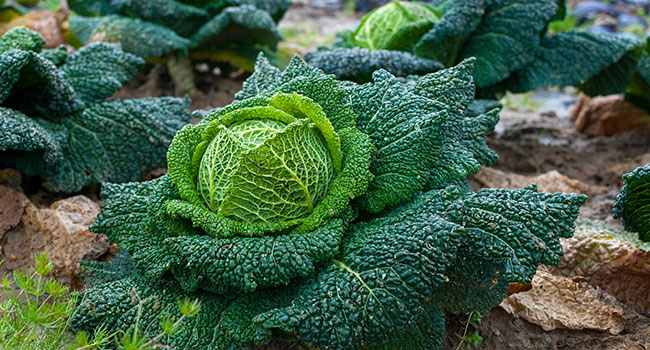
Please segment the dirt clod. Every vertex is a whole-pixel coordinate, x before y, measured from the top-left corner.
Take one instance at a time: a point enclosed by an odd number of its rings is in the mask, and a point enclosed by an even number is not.
[[[78,286],[75,275],[77,271],[80,260],[91,259],[96,259],[105,254],[110,248],[110,244],[106,236],[91,232],[87,229],[94,221],[95,217],[99,211],[99,205],[85,196],[79,195],[54,202],[49,208],[40,209],[29,202],[25,208],[24,213],[17,226],[6,232],[0,243],[1,247],[0,258],[5,262],[0,268],[3,273],[13,270],[25,268],[29,266],[35,253],[45,252],[54,266],[53,274],[58,280]]]

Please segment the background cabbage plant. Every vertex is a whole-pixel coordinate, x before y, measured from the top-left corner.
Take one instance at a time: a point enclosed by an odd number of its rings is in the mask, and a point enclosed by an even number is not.
[[[53,192],[76,192],[86,185],[103,181],[124,182],[140,180],[151,170],[165,165],[167,147],[176,131],[189,121],[189,99],[164,98],[150,98],[126,100],[116,99],[105,101],[138,71],[144,63],[140,58],[123,52],[116,44],[99,43],[87,46],[69,55],[65,47],[44,50],[45,41],[39,34],[22,26],[10,31],[0,38],[0,163],[28,174],[42,177],[46,189]]]
[[[328,349],[396,348],[440,349],[445,333],[445,311],[455,313],[490,309],[505,297],[510,282],[530,283],[539,263],[556,264],[563,250],[559,238],[571,236],[584,195],[538,193],[535,186],[515,190],[491,189],[472,191],[465,177],[498,158],[485,144],[485,135],[495,127],[499,110],[492,104],[474,101],[473,59],[406,83],[384,70],[373,73],[373,81],[364,85],[340,81],[295,57],[282,72],[260,56],[255,70],[231,105],[198,115],[203,119],[196,125],[187,125],[176,134],[168,152],[169,174],[151,182],[103,185],[103,208],[92,228],[120,245],[121,253],[110,263],[89,262],[83,268],[90,284],[71,324],[73,330],[90,330],[103,323],[113,330],[130,330],[137,324],[152,335],[160,332],[161,317],[178,316],[177,300],[187,296],[201,300],[201,313],[185,322],[183,331],[160,340],[173,349],[237,349],[278,339],[297,338],[310,347]]]
[[[624,185],[616,199],[613,210],[614,217],[622,220],[626,230],[633,232],[637,232],[641,241],[650,242],[650,163],[644,166],[637,168],[633,171],[623,175]]]
[[[204,60],[231,62],[250,70],[259,51],[272,52],[280,38],[276,25],[290,4],[290,0],[231,0],[213,1],[197,0],[187,1],[165,0],[69,0],[69,4],[71,9],[81,16],[71,16],[69,22],[70,31],[84,44],[97,41],[121,43],[123,50],[143,58],[158,57],[173,53],[187,53]]]
[[[341,78],[362,82],[369,81],[374,70],[383,68],[399,76],[423,74],[454,65],[469,57],[476,57],[474,79],[480,95],[490,98],[506,91],[523,92],[546,86],[577,86],[589,95],[603,95],[622,92],[631,80],[642,52],[643,42],[610,34],[600,34],[574,30],[555,33],[549,30],[549,23],[565,18],[566,8],[564,1],[550,0],[434,0],[428,3],[394,1],[367,14],[356,30],[342,32],[338,41],[329,47],[324,47],[306,56],[307,62]]]

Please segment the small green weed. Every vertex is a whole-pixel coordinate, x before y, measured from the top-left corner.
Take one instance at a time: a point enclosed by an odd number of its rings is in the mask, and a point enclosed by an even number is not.
[[[127,332],[111,332],[102,324],[92,332],[92,336],[84,332],[80,332],[75,335],[68,330],[80,294],[71,292],[70,288],[48,276],[53,267],[46,254],[35,254],[33,267],[2,276],[0,283],[0,349],[25,350],[104,350],[113,342],[115,348],[122,350],[148,350],[161,349],[160,340],[164,337],[174,337],[182,328],[185,320],[194,316],[200,311],[200,302],[187,299],[178,302],[178,306],[181,316],[176,318],[169,314],[163,315],[160,320],[160,334],[153,336],[149,335],[141,330],[139,324],[144,303],[137,295],[133,295],[134,302],[138,303],[138,312],[135,326]]]
[[[459,350],[464,348],[469,350],[478,345],[484,338],[479,334],[477,329],[481,322],[482,318],[482,313],[475,311],[469,314],[467,321],[463,322],[465,323],[464,332],[460,338],[460,342],[456,348],[456,350]],[[474,334],[468,335],[470,327],[474,329]]]

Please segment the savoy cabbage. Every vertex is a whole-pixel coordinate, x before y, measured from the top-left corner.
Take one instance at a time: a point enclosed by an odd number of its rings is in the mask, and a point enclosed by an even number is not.
[[[624,186],[617,198],[613,209],[614,217],[622,220],[626,230],[633,232],[638,232],[640,240],[650,243],[650,163],[644,166],[637,168],[633,171],[623,175]]]
[[[124,50],[144,58],[163,56],[167,54],[188,52],[192,55],[201,59],[231,62],[250,69],[259,50],[269,52],[274,49],[280,38],[276,25],[290,4],[290,0],[226,0],[216,1],[194,0],[189,1],[171,0],[68,0],[71,9],[81,16],[72,16],[69,20],[70,30],[82,44],[99,41],[120,43]]]
[[[523,92],[546,86],[565,86],[576,85],[589,95],[619,93],[627,86],[635,70],[643,45],[640,41],[608,34],[599,34],[580,31],[553,33],[548,30],[550,21],[561,20],[565,15],[565,1],[549,0],[434,0],[430,3],[406,2],[396,0],[367,14],[355,31],[345,31],[340,34],[340,40],[331,46],[322,48],[307,55],[306,62],[340,78],[360,82],[369,81],[374,70],[384,68],[399,76],[418,75],[454,65],[469,57],[476,57],[474,78],[481,95],[491,97],[504,91]]]
[[[158,332],[162,315],[177,313],[176,301],[186,296],[201,300],[201,312],[178,334],[161,340],[172,349],[236,349],[293,336],[315,349],[440,349],[445,333],[445,311],[456,313],[488,309],[504,299],[510,282],[529,283],[539,264],[556,264],[562,252],[560,237],[571,237],[580,205],[585,202],[585,195],[538,193],[535,186],[515,190],[497,189],[471,190],[465,178],[485,164],[492,164],[498,157],[486,146],[485,136],[497,123],[499,107],[474,101],[473,58],[407,83],[380,69],[369,84],[344,83],[295,57],[282,72],[260,55],[255,70],[231,105],[201,114],[201,123],[186,126],[176,134],[168,151],[168,175],[145,183],[105,184],[102,191],[103,207],[92,228],[120,245],[122,253],[111,263],[87,262],[85,270],[94,279],[70,326],[74,330],[91,330],[102,323],[115,330],[129,330],[136,322],[148,332]]]
[[[118,45],[101,43],[90,45],[68,55],[65,47],[43,51],[45,41],[38,33],[22,27],[11,30],[0,38],[0,164],[15,168],[28,175],[37,175],[44,179],[45,188],[54,192],[74,192],[89,184],[103,181],[126,182],[142,179],[150,170],[165,165],[166,149],[176,131],[189,121],[189,99],[149,98],[130,100],[105,100],[130,79],[144,62],[136,56],[122,52]]]

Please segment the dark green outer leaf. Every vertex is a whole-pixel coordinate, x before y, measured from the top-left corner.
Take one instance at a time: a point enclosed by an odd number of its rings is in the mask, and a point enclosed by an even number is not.
[[[53,131],[40,124],[33,119],[17,111],[8,108],[0,107],[0,151],[14,150],[19,151],[54,151],[58,146],[58,141],[53,136]],[[46,126],[48,123],[43,122]]]
[[[650,163],[642,167],[640,167],[629,173],[623,175],[624,185],[616,199],[613,210],[614,217],[622,219],[625,229],[634,232],[638,232],[641,240],[646,242],[650,242]]]
[[[540,32],[545,28],[546,24],[556,11],[557,5],[554,0],[531,1],[523,0],[490,0],[482,21],[463,47],[460,57],[464,58],[473,57],[477,58],[474,74],[476,86],[481,88],[489,86],[507,78],[510,72],[523,68],[533,59],[540,40]]]
[[[359,117],[358,128],[370,137],[374,145],[378,150],[377,154],[373,157],[370,170],[375,176],[367,191],[356,204],[361,208],[373,212],[378,212],[386,207],[398,204],[411,198],[416,191],[424,189],[427,182],[427,175],[433,167],[436,155],[443,146],[442,126],[449,117],[448,113],[440,103],[424,96],[419,96],[412,85],[399,82],[396,78],[386,71],[377,71],[373,76],[375,82],[362,85],[354,86],[350,89],[350,97],[356,113]]]
[[[191,300],[198,299],[201,303],[200,313],[194,317],[185,320],[179,333],[172,336],[164,336],[159,340],[173,350],[210,350],[243,349],[243,347],[235,344],[223,333],[222,328],[230,325],[219,317],[228,307],[230,301],[226,298],[217,295],[199,294],[183,294],[176,285],[168,282],[154,282],[144,279],[140,276],[134,275],[111,282],[96,285],[86,290],[87,299],[82,299],[72,320],[70,327],[72,331],[92,331],[102,323],[111,330],[128,330],[133,328],[137,321],[140,332],[153,337],[161,333],[160,320],[164,314],[177,319],[181,316],[177,303],[187,297]]]
[[[0,54],[13,49],[38,52],[44,47],[45,41],[40,34],[24,27],[19,27],[7,31],[0,39]]]
[[[276,44],[281,38],[273,18],[265,11],[249,5],[244,5],[235,7],[229,7],[219,14],[203,24],[190,38],[194,47],[198,46],[211,49],[214,48],[227,48],[234,43],[246,46],[254,46],[258,45],[274,49]]]
[[[320,68],[327,73],[336,75],[337,78],[343,80],[351,80],[357,82],[368,82],[372,81],[372,73],[377,70],[384,69],[394,75],[402,77],[411,74],[424,74],[435,71],[444,67],[436,61],[421,58],[413,55],[407,52],[386,50],[375,50],[371,51],[367,49],[357,48],[333,48],[331,49],[323,49],[308,53],[305,58],[306,62],[313,66]]]
[[[587,196],[581,195],[557,193],[553,194],[539,193],[534,185],[523,189],[512,190],[500,189],[484,189],[472,194],[464,194],[454,187],[449,187],[444,190],[427,192],[406,205],[406,209],[433,206],[438,208],[440,216],[451,222],[461,225],[468,231],[463,241],[469,251],[504,266],[505,272],[502,278],[509,282],[528,283],[534,275],[538,264],[554,265],[558,263],[563,251],[559,238],[571,237],[580,206],[585,202]]]
[[[174,133],[189,120],[188,99],[163,98],[147,98],[138,100],[115,100],[94,105],[78,113],[72,114],[61,120],[65,142],[58,143],[57,147],[63,158],[56,163],[44,163],[43,155],[35,154],[28,156],[10,153],[4,158],[8,164],[23,172],[41,176],[45,180],[44,187],[53,192],[74,192],[89,184],[103,181],[126,182],[142,179],[150,169],[165,166],[165,151]]]
[[[18,50],[11,50],[0,54],[0,105],[18,110],[31,116],[41,116],[50,120],[56,120],[68,113],[80,110],[83,106],[76,98],[75,93],[70,85],[64,78],[63,74],[49,61],[34,52]]]
[[[51,62],[59,68],[65,61],[68,56],[67,47],[64,45],[62,45],[53,49],[47,49],[40,51],[40,55]]]
[[[183,37],[190,37],[209,17],[209,13],[203,9],[173,0],[120,0],[121,5],[119,14],[130,17],[139,18],[152,23],[171,29],[179,35]]]
[[[646,48],[638,62],[637,71],[632,77],[629,84],[625,90],[625,100],[647,111],[650,111],[650,55],[647,50],[647,41],[646,44]]]
[[[432,215],[425,207],[412,212],[401,212],[399,217],[384,218],[355,226],[344,246],[340,260],[334,260],[330,265],[301,287],[296,298],[290,306],[272,310],[256,317],[255,321],[267,328],[280,328],[297,336],[312,347],[331,349],[357,349],[382,345],[388,342],[392,334],[405,332],[421,315],[424,305],[437,285],[444,281],[443,271],[456,251],[455,246],[463,232],[461,228]],[[442,332],[438,327],[432,332]]]
[[[124,53],[117,44],[96,43],[82,48],[68,57],[60,68],[66,79],[74,89],[77,95],[83,102],[88,103],[100,102],[109,97],[123,86],[139,69],[144,64],[143,60],[136,56]]]
[[[482,0],[454,0],[444,4],[432,4],[441,7],[444,11],[444,15],[434,27],[420,38],[413,48],[412,52],[417,56],[438,61],[447,66],[451,66],[456,62],[465,41],[478,26],[485,11],[486,1]]]
[[[426,176],[428,182],[427,189],[436,188],[443,188],[455,181],[478,171],[490,151],[486,146],[476,149],[468,149],[466,145],[475,146],[483,142],[491,124],[496,119],[496,112],[492,115],[480,118],[481,122],[477,124],[467,122],[464,113],[473,100],[474,89],[472,73],[474,59],[469,59],[454,67],[427,75],[414,83],[417,87],[416,92],[420,95],[437,101],[443,105],[448,114],[448,118],[442,126],[444,140],[440,149],[435,155],[434,165]]]
[[[100,0],[66,0],[71,10],[82,16],[100,16],[118,13],[121,7],[122,1]]]
[[[101,17],[83,17],[73,16],[69,18],[70,31],[84,44],[97,41],[119,43],[124,51],[144,58],[162,56],[168,53],[178,51],[184,52],[188,50],[191,43],[188,39],[183,38],[168,28],[138,19],[113,15]]]
[[[580,85],[583,90],[591,95],[605,95],[622,91],[627,84],[636,66],[640,49],[642,42],[612,35],[583,32],[564,32],[542,38],[534,59],[522,69],[514,72],[510,78],[504,83],[506,89],[515,92],[524,92],[547,86],[563,86]]]
[[[81,261],[78,274],[86,287],[91,287],[97,285],[118,280],[129,277],[136,273],[135,267],[132,260],[131,256],[123,250],[119,250],[113,259],[108,263],[91,260],[87,260]]]

